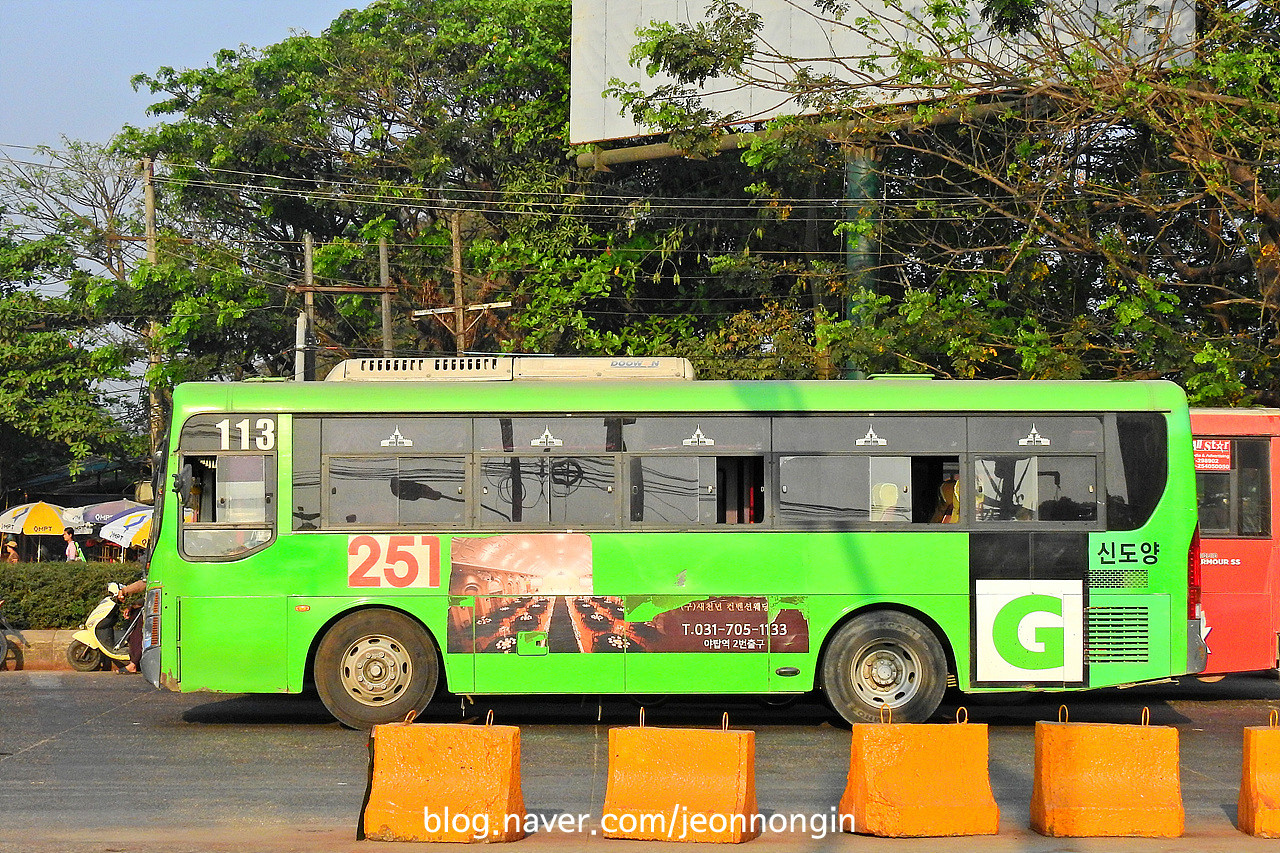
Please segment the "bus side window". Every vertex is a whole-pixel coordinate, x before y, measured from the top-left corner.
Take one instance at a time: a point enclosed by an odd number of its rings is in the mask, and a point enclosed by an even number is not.
[[[960,456],[881,456],[832,454],[828,455],[782,455],[778,457],[779,495],[778,518],[782,526],[808,528],[840,528],[869,522],[884,525],[959,522],[958,507],[954,498],[960,467]],[[951,498],[943,499],[944,488],[950,492]]]
[[[270,541],[271,494],[268,467],[269,457],[261,454],[249,455],[222,454],[186,456],[181,463],[191,469],[191,487],[185,502],[182,524],[182,553],[190,559],[223,559],[238,556],[256,549]]]
[[[1209,533],[1232,534],[1231,520],[1230,474],[1215,472],[1196,472],[1198,516],[1202,532]]]
[[[1270,532],[1269,442],[1265,440],[1237,440],[1237,453],[1239,460],[1239,533],[1244,536],[1267,536]]]
[[[1196,471],[1196,480],[1198,513],[1202,532],[1225,536],[1261,537],[1270,534],[1269,463],[1269,447],[1266,439],[1233,439],[1231,450],[1229,471]]]
[[[615,459],[608,456],[538,456],[481,457],[479,499],[479,517],[482,524],[521,524],[536,527],[589,527],[607,529],[617,525],[619,496],[616,486]]]
[[[716,457],[715,512],[716,524],[758,524],[764,520],[764,461],[762,457],[750,456]]]
[[[1094,522],[1098,520],[1097,464],[1093,456],[1024,456],[1003,455],[999,456],[981,456],[975,459],[975,500],[978,522],[1023,521]]]
[[[699,458],[687,456],[632,456],[629,460],[630,491],[629,498],[629,513],[631,522],[684,526],[696,524],[699,519]]]
[[[778,517],[780,526],[794,528],[840,528],[870,521],[870,480],[868,460],[865,456],[841,455],[782,455],[778,459],[779,491]]]

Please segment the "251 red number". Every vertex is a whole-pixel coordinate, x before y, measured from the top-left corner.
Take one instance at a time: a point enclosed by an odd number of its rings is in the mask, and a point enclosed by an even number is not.
[[[349,537],[348,552],[348,587],[356,588],[438,588],[440,584],[440,546],[438,536],[360,534]]]

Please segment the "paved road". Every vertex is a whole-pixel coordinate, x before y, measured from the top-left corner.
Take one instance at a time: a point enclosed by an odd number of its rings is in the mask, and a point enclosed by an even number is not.
[[[0,672],[0,853],[104,851],[382,851],[422,847],[355,840],[368,772],[367,736],[334,723],[315,698],[158,693],[135,677],[106,673]],[[999,837],[893,841],[849,835],[814,838],[812,816],[829,814],[843,790],[848,758],[848,732],[832,724],[824,707],[810,700],[779,709],[736,699],[669,702],[646,711],[649,725],[717,726],[725,709],[733,725],[757,731],[756,786],[761,813],[787,816],[797,831],[768,833],[751,843],[750,850],[886,850],[901,853],[946,849],[961,851],[1186,851],[1271,849],[1280,842],[1247,838],[1233,827],[1239,780],[1242,726],[1265,724],[1270,708],[1280,708],[1280,684],[1273,678],[1250,675],[1213,684],[1189,683],[1069,695],[1071,721],[1138,722],[1142,706],[1150,706],[1152,724],[1177,726],[1181,735],[1183,795],[1189,832],[1182,840],[1046,839],[1028,831],[1034,720],[1056,718],[1059,699],[1038,696],[1022,706],[988,706],[968,702],[971,721],[990,723],[992,784],[1002,813]],[[521,725],[523,793],[529,811],[549,819],[564,814],[589,816],[582,833],[536,833],[512,849],[671,850],[670,845],[611,841],[593,835],[605,793],[608,726],[634,724],[637,708],[625,700],[502,700],[463,708],[456,698],[433,708],[426,718],[434,722],[480,718],[492,706],[497,722]]]

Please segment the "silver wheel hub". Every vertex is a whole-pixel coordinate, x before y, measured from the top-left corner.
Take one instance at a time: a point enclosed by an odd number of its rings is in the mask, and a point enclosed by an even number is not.
[[[864,647],[854,658],[854,663],[851,669],[851,680],[854,691],[867,704],[880,707],[896,708],[906,704],[918,693],[920,685],[920,665],[907,650],[895,644],[882,642],[876,642]]]
[[[897,683],[900,677],[898,661],[891,656],[881,655],[871,662],[868,668],[871,679],[878,687],[887,687]]]
[[[376,706],[393,701],[405,690],[412,678],[412,663],[408,651],[393,638],[383,635],[370,635],[359,639],[350,645],[343,657],[341,675],[342,686],[352,698],[366,705]]]

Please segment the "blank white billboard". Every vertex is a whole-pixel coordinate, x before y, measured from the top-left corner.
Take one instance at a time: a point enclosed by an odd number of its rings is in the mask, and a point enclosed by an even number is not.
[[[761,16],[763,23],[758,42],[767,54],[794,58],[817,74],[831,74],[859,87],[867,104],[923,101],[938,96],[937,91],[899,86],[893,77],[889,45],[910,45],[934,56],[942,50],[934,41],[910,34],[920,29],[894,25],[858,28],[852,23],[861,17],[879,20],[926,20],[926,2],[853,3],[841,23],[817,13],[810,0],[739,0],[739,4]],[[662,75],[652,78],[629,62],[638,29],[657,21],[694,25],[704,18],[706,0],[573,0],[570,138],[572,145],[650,135],[655,131],[637,125],[621,112],[620,102],[602,95],[612,79],[638,83],[647,91],[672,81]],[[1134,3],[1122,0],[1051,0],[1057,17],[1046,17],[1039,29],[1045,41],[1068,49],[1074,41],[1097,36],[1099,15],[1142,14],[1142,20],[1125,34],[1129,42],[1118,46],[1134,64],[1177,62],[1180,48],[1190,43],[1195,30],[1191,0],[1157,0]],[[780,92],[764,86],[744,86],[736,81],[712,78],[703,87],[703,104],[722,113],[739,112],[747,122],[807,112]],[[1036,36],[1013,45],[978,30],[972,42],[951,50],[952,55],[987,56],[996,68],[1016,64],[1016,53],[1036,48]],[[782,83],[793,70],[777,60],[753,67],[755,75]],[[983,88],[1010,89],[1008,81],[994,79],[980,82]],[[980,21],[978,2],[972,2],[971,21]]]

